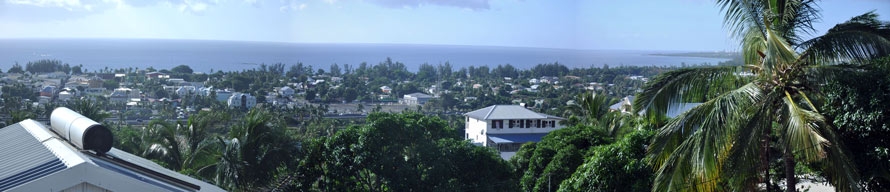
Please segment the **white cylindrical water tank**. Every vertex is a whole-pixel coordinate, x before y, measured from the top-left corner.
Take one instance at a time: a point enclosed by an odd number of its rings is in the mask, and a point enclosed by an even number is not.
[[[92,150],[100,154],[102,154],[110,150],[113,144],[113,135],[105,126],[65,107],[58,107],[51,113],[50,122],[52,130],[71,143],[76,147],[85,150]]]

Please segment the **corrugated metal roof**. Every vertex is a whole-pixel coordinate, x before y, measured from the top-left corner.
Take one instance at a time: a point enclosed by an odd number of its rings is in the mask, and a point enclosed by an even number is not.
[[[19,185],[65,169],[67,167],[40,142],[19,124],[15,124],[6,127],[0,130],[0,191],[4,191],[11,188]]]
[[[93,168],[109,170],[135,179],[133,181],[145,183],[173,191],[181,190],[186,191],[198,190],[203,191],[223,191],[221,188],[162,167],[148,160],[113,148],[107,154],[129,165],[124,166],[119,162],[115,162],[103,159],[90,152],[82,152],[72,146],[38,122],[31,120],[26,120],[0,129],[0,191],[15,190],[20,186],[26,185],[30,182],[36,182],[41,178],[65,171],[72,167],[85,164],[91,164]],[[179,188],[191,185],[197,187]],[[171,183],[169,182],[186,182],[184,183]],[[83,177],[91,177],[89,174]],[[165,179],[166,176],[173,179]]]
[[[472,118],[481,120],[502,119],[563,119],[559,117],[535,112],[518,105],[495,105],[466,113],[465,115]]]

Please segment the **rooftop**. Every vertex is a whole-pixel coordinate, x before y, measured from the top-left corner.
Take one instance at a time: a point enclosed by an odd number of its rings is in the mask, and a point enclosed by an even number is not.
[[[126,152],[113,148],[104,155],[99,155],[89,150],[80,150],[39,122],[29,119],[0,129],[0,191],[59,191],[83,187],[89,187],[115,191],[224,191],[220,188],[215,186],[165,168],[148,160]]]
[[[464,115],[469,117],[482,120],[503,119],[563,119],[563,118],[555,116],[535,112],[518,105],[493,105],[488,107],[469,112]]]

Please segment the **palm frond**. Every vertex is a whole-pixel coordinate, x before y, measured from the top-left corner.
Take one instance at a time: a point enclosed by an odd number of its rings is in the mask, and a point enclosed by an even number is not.
[[[822,19],[818,8],[815,4],[815,0],[772,0],[771,5],[774,14],[772,25],[772,29],[778,31],[781,36],[786,38],[791,45],[794,45],[803,41],[799,34],[811,34],[815,32],[812,22]]]
[[[758,105],[764,93],[755,83],[750,83],[730,92],[725,93],[714,99],[699,105],[671,120],[656,133],[649,148],[648,154],[650,161],[658,171],[652,191],[669,191],[683,189],[692,189],[692,191],[704,190],[708,191],[717,189],[723,171],[722,166],[735,142],[734,136],[740,127],[744,127],[748,115],[744,112],[753,107]]]
[[[645,86],[642,93],[638,94],[633,103],[634,114],[643,111],[651,115],[666,113],[668,109],[676,107],[685,100],[693,98],[707,98],[707,93],[713,89],[726,89],[728,84],[734,84],[744,81],[744,77],[739,76],[738,73],[742,72],[743,67],[731,66],[720,66],[716,67],[711,67],[680,69],[664,73],[657,77],[649,84]]]
[[[836,25],[824,35],[801,43],[798,48],[804,50],[802,60],[808,64],[820,64],[825,63],[834,64],[848,62],[854,62],[863,63],[868,60],[889,55],[890,55],[890,24],[884,23],[877,20],[877,14],[870,12],[853,18],[847,22]]]
[[[768,152],[764,151],[763,143],[768,136],[768,133],[772,128],[773,119],[776,115],[774,104],[782,98],[773,92],[764,93],[757,106],[748,109],[745,113],[749,115],[743,123],[746,127],[738,129],[735,138],[735,143],[726,159],[732,160],[727,162],[723,169],[726,175],[733,175],[726,180],[729,187],[737,191],[755,191],[760,178],[759,174],[763,167],[763,158]]]
[[[724,13],[724,26],[730,30],[735,37],[742,37],[753,30],[757,32],[763,33],[763,30],[766,28],[761,18],[763,18],[763,10],[766,5],[761,0],[717,0],[718,5]]]
[[[773,70],[782,70],[787,69],[797,60],[798,56],[794,49],[788,44],[787,40],[783,37],[779,36],[776,31],[770,29],[766,30],[766,34],[767,32],[766,41],[766,47],[762,63],[762,67],[769,70],[769,71],[766,71],[771,74],[774,72],[769,72]]]
[[[797,156],[801,157],[808,162],[815,162],[826,158],[826,152],[823,146],[831,144],[821,135],[820,130],[824,128],[819,125],[823,125],[825,120],[823,116],[811,110],[804,109],[795,102],[790,93],[786,92],[786,96],[784,99],[788,118],[785,122],[786,127],[783,134],[784,146],[789,147],[792,151],[797,152]]]

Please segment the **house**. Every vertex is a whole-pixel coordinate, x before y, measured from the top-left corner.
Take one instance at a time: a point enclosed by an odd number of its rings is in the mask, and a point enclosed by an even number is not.
[[[103,87],[104,80],[102,78],[94,76],[95,77],[91,77],[88,81],[88,87],[91,88],[99,88]]]
[[[88,88],[84,90],[84,94],[89,95],[100,95],[104,94],[107,90],[106,88],[100,87],[98,88]]]
[[[55,92],[56,88],[55,86],[44,86],[39,93],[39,96],[53,97]]]
[[[145,74],[145,76],[149,79],[154,79],[169,78],[169,75],[163,74],[165,73],[155,72],[150,72]]]
[[[181,86],[175,90],[175,93],[181,96],[193,95],[197,93],[197,88],[194,86]]]
[[[530,142],[537,142],[550,132],[564,127],[559,122],[565,119],[559,117],[535,112],[518,105],[494,105],[463,114],[466,118],[465,131],[465,139],[482,146],[494,148],[500,152],[502,158],[508,159],[514,155],[519,149],[521,145]]]
[[[231,108],[235,108],[238,107],[246,109],[250,109],[256,105],[256,97],[249,95],[251,94],[245,93],[235,93],[231,95],[227,101],[227,105]]]
[[[179,85],[180,85],[186,82],[184,79],[178,78],[169,78],[167,81],[168,84]]]
[[[103,126],[78,114],[78,117],[55,121],[51,120],[50,127],[30,119],[19,122],[0,129],[0,168],[0,191],[224,191],[221,188],[165,168],[149,160],[111,147],[113,135]],[[79,130],[94,134],[81,134],[84,138],[80,138],[72,133],[70,137],[57,129],[67,122],[79,122],[90,127]],[[56,114],[59,108],[51,114],[51,119],[59,119]],[[84,145],[88,138],[92,142],[88,145]]]
[[[383,92],[385,94],[390,94],[392,90],[393,89],[387,86],[382,86],[381,88],[380,86],[381,92]]]
[[[420,105],[424,104],[428,101],[433,97],[429,95],[421,93],[411,93],[413,94],[408,94],[403,96],[403,99],[405,104],[414,105]]]
[[[623,113],[627,113],[629,114],[633,112],[632,105],[633,107],[633,103],[635,96],[626,96],[619,101],[619,103],[614,104],[609,107],[610,111],[618,111]]]
[[[217,101],[224,102],[228,101],[228,100],[233,94],[233,92],[228,90],[217,90],[216,93],[216,97]]]
[[[117,89],[107,96],[110,102],[117,103],[126,103],[129,99],[128,93]]]
[[[282,87],[278,90],[278,92],[279,94],[284,97],[289,97],[294,95],[295,94],[295,90],[293,88],[286,86]]]

